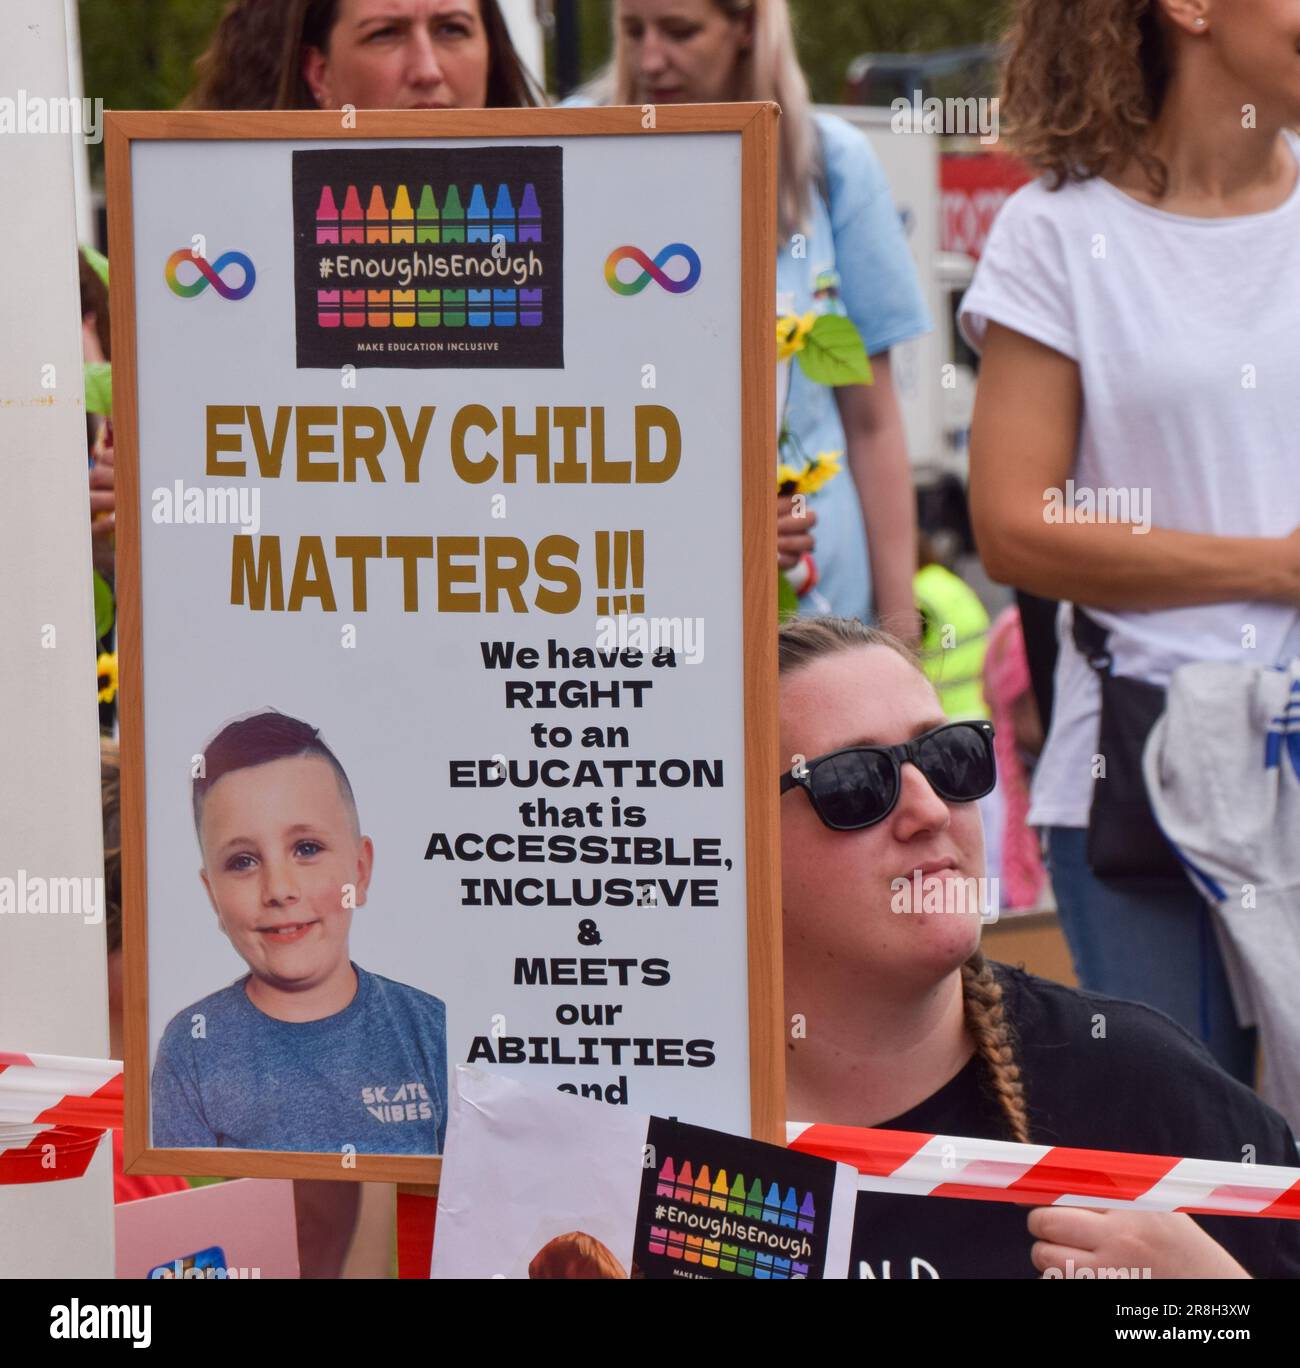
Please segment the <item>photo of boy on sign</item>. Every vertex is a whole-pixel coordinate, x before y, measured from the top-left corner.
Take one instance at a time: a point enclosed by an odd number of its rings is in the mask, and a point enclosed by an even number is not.
[[[313,726],[273,710],[229,722],[207,746],[192,785],[193,814],[203,861],[200,876],[222,931],[250,970],[246,976],[176,1014],[162,1036],[152,1077],[153,1143],[161,1147],[227,1147],[278,1151],[433,1155],[442,1153],[447,1118],[445,1005],[430,994],[366,971],[350,961],[348,943],[353,910],[365,905],[374,859],[373,841],[362,833],[353,791],[344,769]]]

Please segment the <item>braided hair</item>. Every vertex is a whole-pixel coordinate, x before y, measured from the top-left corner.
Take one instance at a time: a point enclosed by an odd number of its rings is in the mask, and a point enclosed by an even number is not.
[[[962,966],[963,1008],[967,1027],[975,1041],[985,1074],[986,1084],[997,1103],[1013,1140],[1022,1143],[1030,1141],[1028,1115],[1020,1067],[1016,1060],[1014,1031],[1006,1014],[1002,986],[982,952],[978,949]]]

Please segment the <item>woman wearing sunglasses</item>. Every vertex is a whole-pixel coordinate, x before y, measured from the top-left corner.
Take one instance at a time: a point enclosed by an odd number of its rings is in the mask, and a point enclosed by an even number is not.
[[[1060,986],[982,957],[980,903],[969,895],[984,879],[983,835],[976,801],[995,786],[992,729],[987,723],[947,723],[934,690],[901,643],[854,620],[800,619],[781,629],[782,844],[786,1015],[804,1022],[787,1055],[787,1115],[794,1120],[1231,1161],[1296,1165],[1296,1144],[1283,1118],[1217,1067],[1199,1043],[1168,1018],[1150,1008]],[[1011,1204],[860,1193],[854,1237],[853,1277],[1033,1277],[1050,1270],[1151,1268],[1151,1277],[1300,1276],[1300,1221],[1015,1206]]]

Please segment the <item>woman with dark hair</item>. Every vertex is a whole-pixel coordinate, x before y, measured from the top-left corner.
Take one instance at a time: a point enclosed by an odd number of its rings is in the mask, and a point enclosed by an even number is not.
[[[517,54],[497,0],[281,0],[232,0],[208,48],[195,65],[199,80],[185,105],[198,109],[425,108],[532,107],[545,101]]]
[[[849,619],[797,619],[780,630],[781,827],[785,1013],[802,1024],[787,1044],[787,1117],[795,1121],[1226,1161],[1296,1165],[1296,1143],[1284,1119],[1220,1069],[1201,1046],[1174,1022],[1148,1007],[1069,988],[985,959],[980,948],[985,866],[978,802],[995,782],[991,726],[981,721],[950,723],[916,659],[896,639]],[[1054,1270],[1150,1268],[1152,1277],[1294,1277],[1300,1274],[1300,1222],[1066,1207],[1023,1208],[996,1202],[859,1193],[851,1276],[1026,1278]]]
[[[289,13],[293,6],[281,0],[229,0],[209,43],[195,63],[196,83],[182,103],[183,108],[205,110],[268,110],[276,107]]]
[[[983,353],[970,445],[971,512],[981,555],[992,578],[1062,603],[1051,725],[1034,775],[1028,823],[1042,829],[1059,915],[1082,986],[1157,1006],[1200,1038],[1224,1067],[1244,1082],[1255,1079],[1255,1034],[1238,1021],[1250,984],[1229,979],[1219,938],[1225,933],[1155,824],[1140,768],[1141,745],[1179,668],[1201,662],[1262,671],[1300,654],[1300,487],[1295,478],[1295,434],[1300,428],[1300,171],[1299,10],[1262,0],[1018,0],[1013,10],[1001,112],[1013,148],[1041,174],[1002,207],[959,315],[963,332]],[[1250,885],[1223,891],[1235,903]]]

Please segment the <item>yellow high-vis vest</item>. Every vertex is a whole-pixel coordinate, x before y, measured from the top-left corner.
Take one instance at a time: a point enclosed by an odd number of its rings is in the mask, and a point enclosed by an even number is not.
[[[936,688],[945,713],[951,720],[975,718],[988,719],[990,715],[983,696],[983,668],[990,625],[989,616],[978,596],[962,579],[937,563],[924,566],[914,578],[914,598],[925,622],[920,653],[925,672]]]

